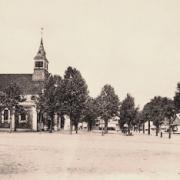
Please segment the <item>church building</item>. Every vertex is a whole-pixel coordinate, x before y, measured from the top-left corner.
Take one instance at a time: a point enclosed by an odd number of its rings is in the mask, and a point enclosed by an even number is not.
[[[26,100],[25,101],[20,103],[23,107],[25,109],[25,113],[23,113],[19,114],[15,113],[10,117],[10,110],[7,108],[3,109],[3,110],[0,115],[0,129],[11,129],[12,131],[20,129],[33,131],[37,131],[39,126],[38,118],[38,114],[36,106],[35,100],[38,95],[38,94],[42,92],[44,87],[44,84],[49,75],[48,68],[49,61],[47,59],[46,54],[43,43],[43,39],[41,37],[40,45],[37,53],[34,58],[34,69],[33,74],[0,74],[0,91],[4,91],[2,90],[9,85],[9,84],[14,83],[20,88]],[[58,130],[58,126],[54,129]]]

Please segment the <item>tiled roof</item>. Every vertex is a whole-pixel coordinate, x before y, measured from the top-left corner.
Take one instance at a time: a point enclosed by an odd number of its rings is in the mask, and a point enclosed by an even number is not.
[[[6,88],[10,83],[16,83],[20,88],[24,95],[25,94],[34,94],[32,95],[40,93],[43,88],[44,82],[40,81],[32,81],[32,74],[0,74],[0,91],[3,91],[5,87]]]

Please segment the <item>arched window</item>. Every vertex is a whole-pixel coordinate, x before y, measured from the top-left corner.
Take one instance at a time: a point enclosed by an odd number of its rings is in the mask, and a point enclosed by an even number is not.
[[[4,120],[8,120],[9,118],[9,112],[6,108],[4,111]]]

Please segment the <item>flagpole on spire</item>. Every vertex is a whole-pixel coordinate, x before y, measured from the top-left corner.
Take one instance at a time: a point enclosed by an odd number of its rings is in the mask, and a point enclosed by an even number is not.
[[[41,28],[41,38],[43,38],[43,32],[44,28],[42,26]]]
[[[43,32],[44,28],[42,26],[41,28],[41,32],[40,30],[41,34],[41,44],[43,44]]]

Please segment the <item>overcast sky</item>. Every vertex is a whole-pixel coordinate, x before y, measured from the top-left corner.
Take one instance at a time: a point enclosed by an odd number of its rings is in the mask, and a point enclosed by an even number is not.
[[[103,85],[107,83],[112,85],[119,96],[121,101],[128,92],[135,97],[136,104],[142,106],[156,95],[173,97],[176,89],[177,82],[180,81],[180,0],[0,0],[0,73],[32,73],[33,69],[33,59],[38,49],[40,41],[40,28],[44,26],[44,44],[49,62],[49,71],[55,74],[59,74],[63,76],[65,69],[69,66],[73,66],[80,70],[88,85],[90,93],[93,97],[99,94]]]

